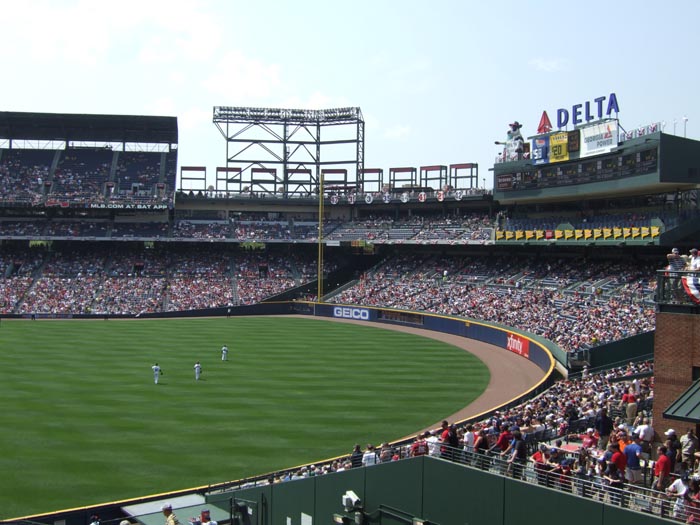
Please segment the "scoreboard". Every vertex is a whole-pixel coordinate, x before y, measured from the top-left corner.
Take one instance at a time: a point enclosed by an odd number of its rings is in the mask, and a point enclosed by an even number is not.
[[[519,165],[516,171],[495,174],[495,191],[517,191],[575,185],[602,182],[658,172],[658,149],[654,147],[638,152],[621,155],[609,155],[602,158],[553,163],[542,165]],[[565,145],[557,143],[559,156],[568,158]]]

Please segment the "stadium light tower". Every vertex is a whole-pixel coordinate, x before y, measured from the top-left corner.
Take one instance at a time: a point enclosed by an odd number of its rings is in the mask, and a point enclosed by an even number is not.
[[[684,130],[684,138],[687,138],[687,126],[688,118],[687,116],[683,116]]]

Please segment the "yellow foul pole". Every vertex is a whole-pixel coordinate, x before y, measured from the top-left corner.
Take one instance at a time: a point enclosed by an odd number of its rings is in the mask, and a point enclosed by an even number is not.
[[[323,227],[324,205],[324,176],[321,170],[319,181],[319,192],[318,199],[319,197],[318,214],[318,248],[317,271],[317,302],[320,302],[323,295]]]

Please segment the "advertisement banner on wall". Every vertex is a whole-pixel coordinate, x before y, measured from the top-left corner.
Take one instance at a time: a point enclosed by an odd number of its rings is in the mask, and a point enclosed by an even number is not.
[[[574,130],[568,132],[568,141],[567,148],[569,153],[578,153],[580,150],[580,130]]]
[[[568,133],[566,132],[553,133],[549,138],[550,144],[550,162],[552,163],[561,162],[569,160],[569,153],[567,145],[568,143]]]
[[[549,136],[542,137],[536,137],[532,139],[531,154],[532,163],[537,165],[540,164],[546,164],[549,160]]]
[[[529,359],[529,341],[521,336],[508,331],[507,336],[506,345],[506,349],[524,357]]]
[[[614,120],[604,122],[581,128],[581,149],[580,158],[607,153],[617,146],[618,142],[618,123]]]

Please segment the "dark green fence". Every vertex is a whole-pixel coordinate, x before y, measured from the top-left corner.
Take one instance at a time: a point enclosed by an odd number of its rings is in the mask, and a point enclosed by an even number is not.
[[[210,501],[219,505],[233,497],[249,501],[255,509],[248,517],[251,524],[258,525],[284,524],[295,525],[342,523],[387,524],[411,524],[420,522],[436,525],[452,525],[488,523],[492,525],[525,525],[557,520],[566,521],[567,525],[637,525],[641,519],[646,524],[669,523],[658,515],[630,510],[591,498],[586,498],[463,466],[456,463],[424,456],[416,458],[283,483],[241,490],[212,497]],[[342,496],[351,490],[361,498],[361,509],[344,508]]]

